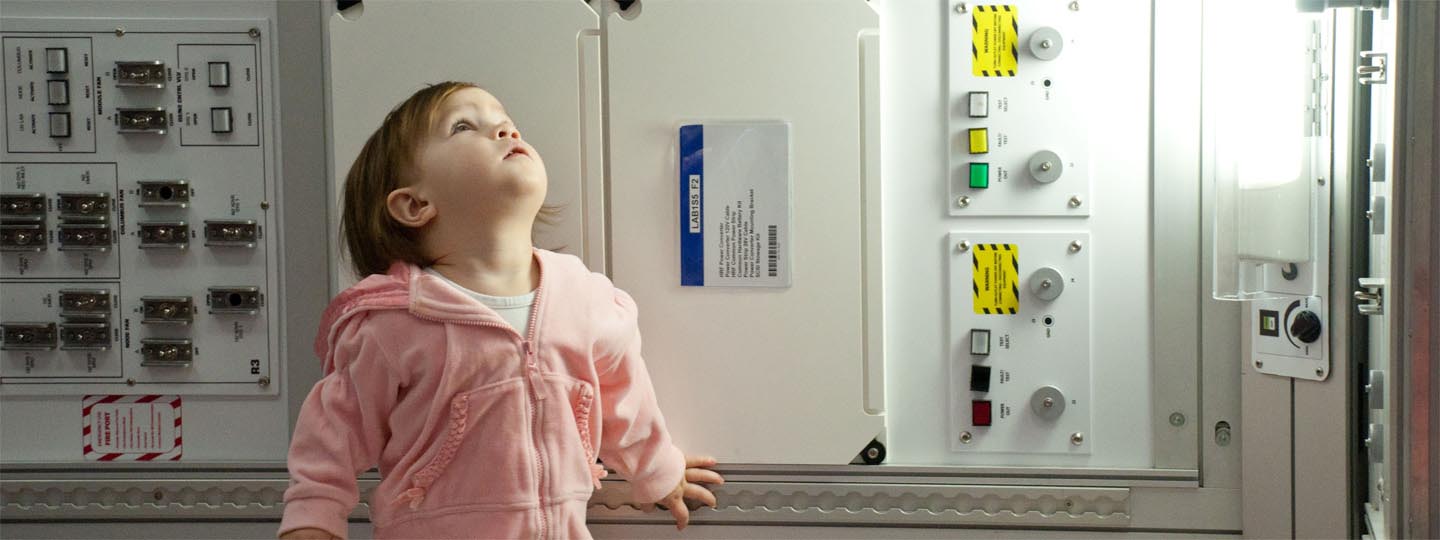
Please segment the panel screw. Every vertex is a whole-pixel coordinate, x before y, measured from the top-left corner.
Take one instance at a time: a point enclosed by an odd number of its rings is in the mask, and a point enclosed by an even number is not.
[[[1264,365],[1263,361],[1258,361],[1258,359],[1255,363],[1256,368],[1262,368],[1265,366]]]
[[[969,431],[965,431],[960,434],[960,442],[964,444],[969,444],[973,441],[973,436]]]
[[[259,204],[263,211],[264,210],[268,210],[271,204],[267,201],[263,201]]]
[[[1316,368],[1315,373],[1317,377],[1323,377],[1325,374],[1325,370],[1322,368]]]
[[[1042,407],[1047,408],[1053,408],[1054,404],[1053,398],[1047,397],[1042,400]]]
[[[260,30],[257,28],[251,27],[248,32],[248,35],[253,38],[259,38],[261,34]]]
[[[124,27],[117,26],[114,30],[115,37],[120,37],[125,35],[126,31]]]
[[[1183,413],[1179,412],[1173,412],[1169,417],[1169,423],[1173,426],[1178,427],[1183,426],[1186,422],[1186,417]]]
[[[955,9],[956,13],[963,14],[967,12],[967,7],[965,3],[961,2],[956,4]]]
[[[269,386],[271,382],[270,378],[267,376],[263,376],[258,379],[258,383],[260,387],[264,388]]]
[[[1215,441],[1218,446],[1228,446],[1232,440],[1231,428],[1228,422],[1221,421],[1216,424],[1215,433]]]
[[[959,196],[956,202],[959,207],[964,208],[969,206],[970,202],[970,198],[967,196]]]
[[[1075,240],[1077,241],[1072,241],[1069,247],[1070,252],[1075,253],[1080,252],[1083,246],[1080,240]]]
[[[162,489],[156,489],[152,494],[153,499],[158,502],[164,500],[164,495]]]
[[[1069,201],[1069,206],[1073,208],[1077,208],[1082,205],[1082,201],[1079,196],[1072,196]]]
[[[1039,46],[1044,49],[1048,49],[1052,47],[1053,44],[1051,40],[1045,39],[1040,42]],[[1050,164],[1047,162],[1042,164],[1041,169],[1046,171],[1050,170]]]
[[[1079,6],[1078,1],[1072,1],[1069,5],[1069,9],[1072,11],[1079,11],[1080,7]]]
[[[1053,286],[1053,282],[1049,279],[1041,280],[1040,287],[1043,289],[1048,289]]]
[[[871,459],[878,459],[880,456],[880,452],[878,448],[872,447],[866,450],[866,456]]]
[[[957,243],[957,249],[962,252],[968,251],[971,247],[971,243],[967,240],[963,240]]]
[[[131,378],[127,379],[126,384],[129,386],[135,386],[137,383],[135,379]]]
[[[1318,178],[1317,177],[1317,181],[1318,185],[1324,186],[1326,183],[1326,179],[1322,177]]]
[[[1075,446],[1079,446],[1083,443],[1084,439],[1084,434],[1080,432],[1074,432],[1070,438],[1071,444]]]

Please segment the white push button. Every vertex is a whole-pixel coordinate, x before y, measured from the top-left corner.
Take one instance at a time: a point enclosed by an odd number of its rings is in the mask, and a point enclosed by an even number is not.
[[[968,96],[969,100],[969,116],[973,118],[981,118],[988,117],[988,110],[989,106],[988,97],[988,92],[969,92]]]
[[[46,65],[48,73],[68,73],[68,50],[65,48],[48,48],[45,50],[46,56]]]
[[[233,129],[232,126],[232,115],[231,108],[225,107],[221,108],[211,108],[211,115],[212,133],[231,133]]]
[[[49,113],[49,136],[55,138],[65,138],[70,137],[70,117],[69,113]]]
[[[69,104],[68,86],[68,80],[51,80],[47,82],[47,88],[48,104],[56,106]]]
[[[971,337],[971,354],[983,356],[989,355],[991,350],[990,339],[990,331],[987,329],[972,329],[970,333]]]
[[[208,83],[210,87],[229,87],[230,83],[229,62],[208,62]]]

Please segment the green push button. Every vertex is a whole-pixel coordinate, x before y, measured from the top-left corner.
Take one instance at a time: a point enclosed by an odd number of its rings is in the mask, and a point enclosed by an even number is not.
[[[988,188],[989,180],[989,167],[988,163],[980,163],[970,163],[969,174],[969,187],[976,189],[984,189]]]

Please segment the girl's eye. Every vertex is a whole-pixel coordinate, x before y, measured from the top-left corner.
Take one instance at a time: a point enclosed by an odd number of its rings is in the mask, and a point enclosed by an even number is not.
[[[474,130],[474,127],[467,121],[462,120],[457,122],[452,128],[452,133],[457,133],[461,131],[468,130]]]

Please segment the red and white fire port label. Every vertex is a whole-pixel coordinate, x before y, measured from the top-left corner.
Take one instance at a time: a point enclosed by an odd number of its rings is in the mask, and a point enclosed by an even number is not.
[[[182,454],[182,434],[181,397],[174,395],[88,395],[83,397],[82,404],[84,459],[96,461],[179,461]]]

